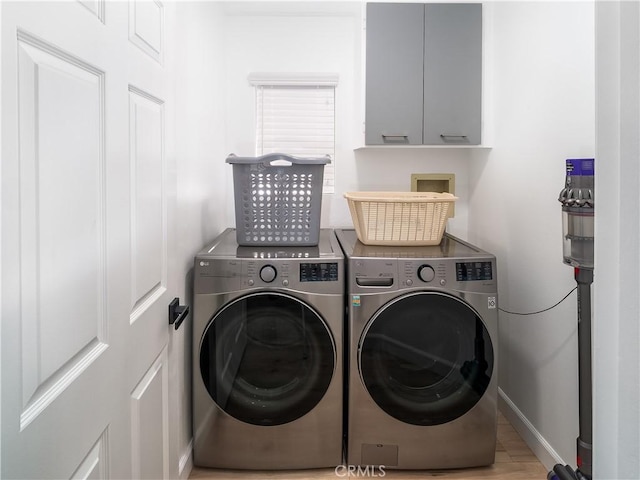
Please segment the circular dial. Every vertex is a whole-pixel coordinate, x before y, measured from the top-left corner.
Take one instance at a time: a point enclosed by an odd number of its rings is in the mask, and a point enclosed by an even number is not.
[[[269,283],[273,281],[276,277],[277,272],[276,271],[275,267],[274,267],[270,265],[265,265],[267,266],[262,267],[260,271],[259,275],[262,281]]]
[[[435,277],[435,272],[433,268],[429,265],[423,265],[419,267],[418,272],[418,277],[424,282],[428,282],[432,281]]]

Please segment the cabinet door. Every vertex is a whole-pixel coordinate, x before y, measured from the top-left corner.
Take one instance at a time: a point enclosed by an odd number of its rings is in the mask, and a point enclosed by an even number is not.
[[[482,4],[425,4],[424,115],[424,144],[464,144],[475,145],[480,144],[481,115],[482,47]]]
[[[365,143],[369,145],[390,144],[422,144],[423,75],[424,41],[424,4],[392,4],[374,3],[367,5],[366,44],[366,84]]]

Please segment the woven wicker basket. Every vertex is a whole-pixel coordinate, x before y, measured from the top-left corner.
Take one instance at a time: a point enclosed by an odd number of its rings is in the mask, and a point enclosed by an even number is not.
[[[403,246],[436,245],[440,243],[444,232],[449,209],[458,198],[448,193],[422,192],[348,192],[343,195],[347,200],[358,239],[366,245],[386,245]]]

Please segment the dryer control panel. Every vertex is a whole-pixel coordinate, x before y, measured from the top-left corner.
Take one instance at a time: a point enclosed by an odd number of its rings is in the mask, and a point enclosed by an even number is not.
[[[350,288],[363,292],[379,292],[383,290],[396,290],[406,288],[448,288],[461,291],[490,292],[495,291],[496,287],[495,272],[495,260],[490,257],[470,260],[466,259],[435,259],[431,258],[419,259],[379,259],[375,258],[359,259],[352,259],[349,264],[351,271],[349,278]]]
[[[407,287],[434,286],[438,286],[442,287],[446,286],[449,280],[448,275],[447,263],[437,259],[409,260],[399,259],[401,277],[400,282],[402,286]]]
[[[409,288],[424,287],[449,288],[461,291],[490,292],[495,291],[496,287],[495,272],[495,260],[491,258],[480,258],[471,260],[465,259],[435,259],[409,260],[399,259],[399,283],[401,287]]]
[[[456,262],[456,281],[485,281],[493,279],[493,270],[491,261],[470,261],[466,262]]]

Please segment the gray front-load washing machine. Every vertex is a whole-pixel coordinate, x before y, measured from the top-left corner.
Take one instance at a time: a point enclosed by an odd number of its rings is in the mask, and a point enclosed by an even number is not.
[[[348,386],[347,417],[347,462],[352,465],[383,465],[388,468],[407,469],[459,468],[492,464],[495,456],[497,417],[497,293],[495,256],[445,233],[440,245],[419,247],[369,246],[360,243],[354,230],[335,230],[346,256],[347,281],[348,325],[346,382]]]
[[[342,463],[343,443],[343,382],[344,258],[333,231],[321,229],[318,246],[292,247],[249,247],[237,245],[235,230],[227,229],[207,248],[195,257],[194,280],[193,387],[194,465],[199,466],[238,469],[299,469],[337,466]]]

